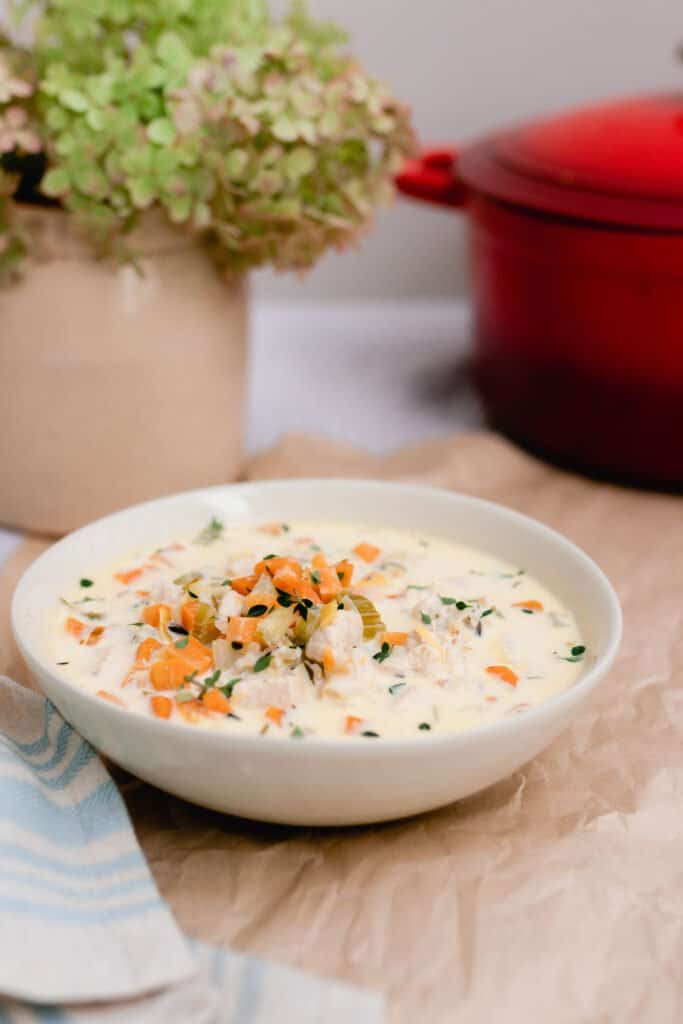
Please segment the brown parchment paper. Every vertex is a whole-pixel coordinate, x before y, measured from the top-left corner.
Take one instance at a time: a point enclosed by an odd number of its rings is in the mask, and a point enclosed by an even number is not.
[[[459,804],[402,823],[341,830],[294,829],[237,821],[181,802],[127,776],[120,781],[140,839],[162,892],[186,933],[385,991],[390,1024],[527,1022],[651,1022],[661,1024],[683,1020],[683,499],[594,483],[546,466],[492,434],[447,438],[382,460],[318,440],[292,437],[248,465],[248,476],[355,475],[417,479],[502,501],[558,528],[594,556],[614,582],[625,610],[625,638],[618,662],[589,707],[547,751],[508,780]],[[34,539],[18,550],[0,575],[0,594],[4,604],[19,572],[44,546]],[[18,677],[22,672],[9,638],[7,607],[0,608],[0,669]],[[296,1020],[296,1008],[283,1008],[283,1021]]]

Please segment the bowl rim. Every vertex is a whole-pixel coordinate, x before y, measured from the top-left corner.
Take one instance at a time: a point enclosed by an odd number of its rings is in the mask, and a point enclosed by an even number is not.
[[[501,740],[527,726],[542,722],[552,710],[560,713],[591,692],[613,665],[622,639],[623,617],[617,594],[605,573],[590,556],[561,533],[534,518],[502,504],[440,486],[402,481],[339,477],[303,477],[234,482],[174,493],[126,507],[92,521],[63,537],[38,556],[22,574],[15,588],[11,605],[11,628],[17,646],[30,671],[34,662],[40,671],[90,704],[104,717],[119,718],[122,723],[133,715],[140,728],[164,735],[225,749],[226,741],[239,753],[256,748],[282,751],[288,757],[305,756],[313,747],[318,755],[357,757],[361,751],[373,758],[392,753],[416,754],[452,746],[475,744],[484,738]],[[285,737],[252,734],[228,736],[224,733],[192,728],[188,723],[154,719],[104,701],[60,675],[32,649],[20,619],[22,603],[28,599],[34,576],[56,551],[69,546],[94,527],[121,520],[144,510],[194,499],[206,499],[218,492],[232,491],[246,494],[263,489],[274,491],[303,487],[331,487],[360,488],[379,491],[409,492],[428,501],[433,498],[452,499],[472,510],[485,509],[510,521],[535,530],[580,564],[592,579],[593,585],[602,591],[608,607],[608,639],[605,649],[572,686],[526,710],[523,715],[513,716],[459,731],[438,733],[424,731],[415,736],[381,739],[381,743],[360,745],[345,738],[306,737],[306,743],[285,742]]]

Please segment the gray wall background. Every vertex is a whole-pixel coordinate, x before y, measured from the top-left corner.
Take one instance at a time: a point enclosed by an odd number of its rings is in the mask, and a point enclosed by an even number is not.
[[[439,142],[460,142],[521,119],[603,97],[683,86],[683,65],[674,60],[674,49],[683,42],[683,4],[676,0],[409,0],[308,0],[314,14],[335,19],[351,32],[353,49],[371,71],[388,82],[396,93],[411,103],[421,139]],[[330,254],[303,280],[262,271],[254,277],[254,294],[264,298],[307,300],[442,297],[465,291],[464,232],[459,217],[400,200],[379,217],[374,230],[357,253]]]

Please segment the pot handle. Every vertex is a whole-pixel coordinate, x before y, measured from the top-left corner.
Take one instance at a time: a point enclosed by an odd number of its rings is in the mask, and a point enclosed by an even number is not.
[[[407,161],[395,179],[397,187],[405,195],[452,208],[462,207],[466,202],[467,191],[457,174],[457,166],[458,154],[456,149],[450,148],[431,148],[426,150],[416,159]]]

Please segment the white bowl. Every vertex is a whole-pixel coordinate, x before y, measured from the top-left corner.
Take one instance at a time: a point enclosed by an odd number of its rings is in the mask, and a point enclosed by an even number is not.
[[[299,480],[227,485],[159,499],[103,518],[66,537],[39,557],[24,574],[13,597],[12,624],[18,647],[43,691],[69,722],[99,750],[140,778],[188,800],[231,814],[272,822],[307,825],[349,825],[392,819],[432,809],[469,795],[507,776],[546,747],[584,704],[615,658],[621,635],[621,612],[615,593],[601,570],[578,548],[546,526],[504,507],[447,491],[409,484],[343,480]],[[302,742],[217,733],[134,714],[89,694],[61,677],[52,656],[47,622],[61,593],[83,572],[140,545],[157,545],[200,529],[214,515],[226,522],[310,519],[345,521],[413,529],[458,540],[523,566],[549,587],[575,613],[590,653],[581,677],[571,688],[522,714],[466,732],[363,743],[309,738]]]

